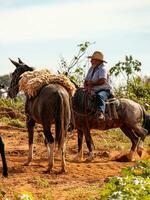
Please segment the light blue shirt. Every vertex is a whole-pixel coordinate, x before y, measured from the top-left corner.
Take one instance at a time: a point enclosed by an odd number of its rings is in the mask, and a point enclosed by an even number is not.
[[[90,67],[90,69],[89,69],[87,74],[85,80],[90,81],[96,81],[103,78],[106,79],[106,83],[105,83],[102,85],[94,86],[93,89],[94,91],[98,91],[104,89],[112,89],[108,82],[108,74],[106,68],[104,64],[99,65],[98,67],[94,68],[95,67]]]

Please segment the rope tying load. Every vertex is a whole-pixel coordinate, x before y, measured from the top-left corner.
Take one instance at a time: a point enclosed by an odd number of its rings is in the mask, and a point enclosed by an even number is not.
[[[31,97],[32,97],[36,96],[39,90],[44,86],[50,84],[55,84],[55,83],[59,84],[65,88],[68,92],[70,96],[73,96],[75,91],[75,87],[73,83],[67,77],[63,75],[59,75],[51,73],[49,70],[45,69],[43,70],[37,70],[24,72],[21,76],[21,78],[19,82],[19,90],[22,91]]]

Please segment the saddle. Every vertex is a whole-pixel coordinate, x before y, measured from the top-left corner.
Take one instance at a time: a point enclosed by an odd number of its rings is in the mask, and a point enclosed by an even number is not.
[[[119,117],[118,116],[118,112],[120,104],[120,101],[116,98],[111,98],[106,101],[106,105],[105,116],[110,119],[118,119]]]
[[[96,116],[98,105],[98,99],[96,94],[94,93],[96,92],[89,92],[87,91],[83,88],[79,88],[75,93],[72,99],[73,110],[77,113],[81,115],[81,114],[84,115],[88,116],[93,115],[93,117]],[[119,100],[113,97],[110,97],[106,102],[106,103],[105,118],[110,119],[108,120],[118,119],[118,112],[117,112],[119,108],[120,102]]]

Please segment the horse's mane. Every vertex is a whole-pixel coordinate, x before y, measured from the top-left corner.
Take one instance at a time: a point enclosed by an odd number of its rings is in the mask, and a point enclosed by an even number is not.
[[[22,65],[21,67],[16,68],[15,73],[21,74],[27,71],[33,71],[35,69],[32,67],[30,67],[26,65]]]

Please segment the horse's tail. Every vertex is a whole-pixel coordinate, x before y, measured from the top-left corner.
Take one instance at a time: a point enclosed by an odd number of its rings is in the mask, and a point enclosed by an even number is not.
[[[58,143],[59,146],[57,147],[61,148],[59,147],[63,148],[65,137],[65,130],[64,126],[65,120],[64,122],[65,118],[64,104],[64,100],[62,96],[61,97],[61,110],[60,114],[61,122],[61,132],[60,141]]]
[[[142,107],[143,115],[143,126],[142,124],[143,128],[146,128],[144,129],[148,130],[148,135],[150,135],[150,114],[147,112],[146,111],[144,107]]]
[[[59,99],[57,103],[58,103],[57,114],[56,125],[55,129],[56,127],[56,132],[55,143],[58,144],[58,149],[60,149],[60,147],[63,147],[65,135],[64,124],[65,113],[64,110],[64,101],[62,96],[60,93],[59,98]]]

